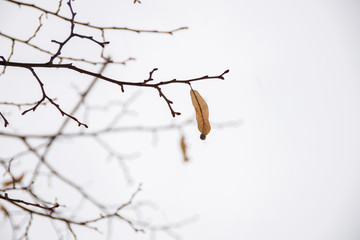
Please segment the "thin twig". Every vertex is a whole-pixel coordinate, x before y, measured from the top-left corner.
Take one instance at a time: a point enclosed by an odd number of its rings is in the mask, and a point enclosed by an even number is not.
[[[43,14],[41,14],[39,18],[39,25],[38,27],[35,31],[33,35],[27,40],[26,39],[25,43],[31,42],[30,41],[35,38],[37,34],[40,30],[43,25],[42,22],[42,18]]]
[[[3,114],[0,112],[0,115],[4,122],[4,127],[7,127],[9,123]]]
[[[171,30],[164,30],[166,31],[158,30],[145,30],[129,28],[125,27],[107,26],[102,26],[104,27],[94,25],[87,22],[74,21],[74,23],[80,25],[95,29],[102,30],[121,30],[134,32],[139,33],[152,33],[165,34],[169,34],[171,35],[179,31],[188,29],[188,27],[181,27]],[[69,22],[71,21],[71,19],[58,14],[58,11],[55,12],[47,10],[36,5],[17,1],[13,0],[5,0],[8,2],[16,4],[20,6],[24,6],[33,8],[50,15],[52,15]]]
[[[10,198],[6,192],[4,195],[1,195],[0,193],[0,199],[3,199],[10,202],[18,203],[27,205],[39,208],[46,210],[50,212],[54,212],[54,209],[60,206],[58,205],[60,204],[55,203],[52,207],[42,206],[41,205],[29,202],[19,199]]]
[[[73,37],[77,37],[87,39],[96,43],[102,47],[103,49],[107,43],[108,44],[110,43],[108,42],[101,42],[96,40],[91,36],[87,36],[79,34],[74,32],[75,24],[75,18],[76,14],[73,10],[71,3],[71,0],[69,0],[67,3],[71,12],[72,18],[70,19],[71,27],[70,35],[62,42],[56,41],[57,40],[52,40],[52,42],[56,43],[59,45],[58,49],[55,54],[51,57],[48,63],[53,63],[53,60],[60,55],[63,48]]]
[[[46,91],[45,93],[44,85],[36,73],[33,68],[28,68],[32,73],[38,82],[40,86],[42,94],[42,98],[32,107],[24,111],[22,114],[23,115],[30,111],[35,111],[40,104],[46,99],[53,105],[56,107],[63,117],[64,115],[73,120],[77,122],[79,127],[82,126],[83,126],[87,128],[89,127],[86,124],[81,122],[76,118],[70,114],[67,113],[60,108],[59,104],[55,103],[54,100],[47,96]]]
[[[33,48],[39,51],[47,54],[52,56],[56,53],[53,53],[51,52],[24,40],[5,34],[1,32],[0,31],[0,36],[1,36],[10,40],[13,41],[21,43]],[[59,61],[66,60],[77,62],[82,62],[94,65],[104,64],[107,61],[94,61],[88,60],[84,58],[76,58],[72,57],[58,56],[57,58],[61,60]],[[123,61],[118,61],[110,60],[109,63],[116,64],[126,65],[127,62],[137,60],[131,56]]]
[[[12,43],[11,50],[10,54],[6,61],[10,61],[12,56],[13,56],[15,47],[15,41],[16,40],[12,39]],[[6,70],[6,65],[3,70],[0,74],[0,76],[4,74],[5,74]],[[4,56],[3,58],[2,56],[1,59],[5,60]]]

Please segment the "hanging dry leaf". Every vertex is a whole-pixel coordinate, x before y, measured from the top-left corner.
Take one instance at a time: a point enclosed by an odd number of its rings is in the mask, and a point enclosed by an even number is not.
[[[190,92],[192,103],[195,109],[197,122],[199,131],[201,132],[200,138],[203,140],[205,139],[207,134],[210,132],[211,128],[209,121],[209,111],[208,106],[206,102],[201,96],[198,91],[191,89]]]
[[[189,159],[187,155],[187,145],[186,145],[184,136],[183,135],[181,136],[180,145],[183,156],[183,160],[184,162],[188,162],[189,160]]]

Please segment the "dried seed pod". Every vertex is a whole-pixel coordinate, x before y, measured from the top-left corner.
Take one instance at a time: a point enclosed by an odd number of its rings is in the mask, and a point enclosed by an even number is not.
[[[206,102],[196,90],[191,89],[190,92],[192,103],[195,109],[197,122],[199,131],[201,132],[200,139],[205,140],[207,134],[210,132],[211,128],[209,121],[209,111],[208,106]]]

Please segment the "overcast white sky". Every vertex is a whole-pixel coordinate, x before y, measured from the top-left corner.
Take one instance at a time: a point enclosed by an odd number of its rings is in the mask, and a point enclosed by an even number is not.
[[[143,182],[143,192],[139,195],[139,199],[152,199],[170,222],[195,217],[196,221],[178,230],[183,239],[192,240],[205,239],[209,240],[230,239],[261,240],[265,239],[288,240],[360,240],[360,44],[360,2],[355,0],[252,1],[216,0],[183,1],[143,0],[141,5],[123,0],[111,6],[106,5],[113,1],[75,0],[74,8],[80,21],[92,21],[96,15],[96,24],[126,26],[136,28],[165,30],[185,26],[190,29],[170,36],[163,35],[108,32],[110,43],[105,52],[120,60],[132,56],[138,59],[126,67],[111,68],[105,73],[120,79],[139,80],[147,78],[148,72],[155,67],[160,69],[154,76],[161,80],[219,74],[230,68],[225,81],[217,80],[192,84],[208,102],[212,123],[239,119],[242,125],[221,129],[214,127],[205,142],[200,141],[196,126],[186,127],[184,131],[189,147],[191,162],[184,165],[181,161],[178,131],[161,132],[155,142],[151,134],[111,135],[107,139],[114,147],[128,153],[141,149],[141,156],[129,164],[131,174],[135,180],[128,193],[135,189],[138,182]],[[79,154],[77,148],[61,159],[58,168],[75,173],[84,168],[84,183],[100,196],[111,198],[115,180],[122,179],[113,164],[94,160],[85,167],[74,162],[74,154],[78,159],[96,156],[103,159],[101,151],[85,146]],[[123,119],[125,123],[159,124],[173,121],[165,103],[151,90],[143,90],[132,106],[141,122],[136,117]],[[183,113],[178,122],[194,116],[187,85],[170,87],[163,89],[174,102],[174,107]],[[12,31],[22,18],[18,17],[5,9],[18,10],[14,5],[0,2],[0,32]],[[108,95],[115,96],[119,90],[108,84],[103,84],[98,92],[94,93],[94,102],[105,103]],[[135,234],[125,225],[114,232],[115,239],[149,239],[147,235]],[[65,93],[55,75],[46,83],[54,95],[66,103]],[[81,54],[89,54],[85,47],[96,49],[93,45],[79,41],[73,44]],[[0,84],[0,96],[15,96],[19,91],[12,92]],[[0,55],[6,55],[9,42],[0,38]],[[59,146],[53,153],[54,158],[72,144],[64,142],[64,147]],[[31,61],[31,56],[14,55],[16,61]],[[64,32],[60,27],[53,30],[54,36],[64,36]],[[137,90],[126,89],[124,100]],[[158,234],[156,239],[170,239],[167,234]],[[104,119],[94,115],[93,126]],[[99,239],[99,235],[91,235],[85,239]],[[36,118],[36,113],[31,113],[26,119]],[[76,74],[69,78],[77,84]],[[26,74],[9,71],[9,75]],[[0,236],[7,231],[0,227]],[[5,139],[0,139],[3,147]],[[43,43],[52,46],[48,41]]]

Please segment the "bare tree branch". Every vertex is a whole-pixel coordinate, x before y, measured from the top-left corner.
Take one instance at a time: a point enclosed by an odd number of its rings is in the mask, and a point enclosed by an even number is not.
[[[188,84],[192,82],[204,80],[217,79],[224,80],[224,75],[230,71],[226,70],[219,75],[211,76],[207,75],[200,77],[188,79],[175,79],[157,82],[158,83],[149,83],[149,81],[153,81],[152,76],[154,70],[151,71],[149,75],[150,75],[149,79],[139,82],[131,82],[118,80],[104,76],[100,74],[76,67],[71,64],[64,64],[42,63],[22,63],[14,62],[0,61],[0,65],[7,66],[26,68],[30,69],[35,68],[65,68],[70,69],[77,72],[96,77],[115,84],[120,86],[123,92],[124,90],[123,86],[127,85],[129,86],[146,87],[155,88],[159,92],[159,96],[163,98],[167,103],[173,117],[182,114],[174,111],[171,105],[173,102],[166,97],[163,92],[160,86],[171,84]]]

